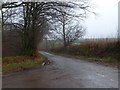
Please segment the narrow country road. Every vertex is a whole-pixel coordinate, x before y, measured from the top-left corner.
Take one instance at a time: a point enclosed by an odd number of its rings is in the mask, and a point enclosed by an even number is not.
[[[73,59],[61,56],[54,55],[46,52],[40,52],[48,58],[51,62],[50,64],[45,66],[41,68],[34,69],[32,70],[15,73],[4,77],[3,80],[3,88],[11,87],[12,88],[118,88],[118,71],[117,69],[108,67],[93,63],[88,62],[83,60]]]

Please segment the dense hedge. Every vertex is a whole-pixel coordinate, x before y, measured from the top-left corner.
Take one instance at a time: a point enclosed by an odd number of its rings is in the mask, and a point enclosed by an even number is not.
[[[53,49],[49,49],[54,52],[63,53],[64,55],[64,53],[72,55],[80,56],[93,57],[105,58],[106,57],[117,59],[120,59],[120,44],[119,44],[116,42],[89,42],[85,43],[82,43],[78,45],[72,45],[65,48],[66,47],[57,47]]]

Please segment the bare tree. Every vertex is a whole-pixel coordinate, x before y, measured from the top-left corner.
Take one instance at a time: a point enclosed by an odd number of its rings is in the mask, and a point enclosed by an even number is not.
[[[67,8],[61,8],[61,12],[62,11],[59,18],[57,18],[58,22],[55,21],[57,20],[53,21],[57,23],[54,23],[53,30],[51,31],[55,32],[53,34],[55,35],[56,33],[56,37],[58,40],[62,40],[63,42],[64,47],[65,47],[71,44],[76,40],[83,36],[85,31],[85,28],[79,23],[81,22],[77,20],[80,20],[80,18],[75,16],[68,15],[65,13],[63,13],[64,11],[71,12],[71,10]]]
[[[14,19],[16,20],[12,21],[12,25],[14,25],[17,29],[21,37],[22,44],[23,46],[23,50],[24,54],[31,55],[33,52],[34,50],[37,54],[38,48],[38,44],[43,38],[43,37],[48,30],[49,26],[50,23],[53,22],[53,19],[59,19],[62,13],[64,18],[64,14],[65,15],[73,17],[85,17],[86,12],[89,7],[87,3],[88,2],[80,1],[82,3],[77,4],[72,2],[65,2],[67,3],[59,2],[18,2],[4,3],[2,6],[2,8],[7,10],[8,9],[13,8],[12,11],[17,11],[17,15],[14,16],[18,18],[19,19]],[[68,8],[74,11],[74,9],[83,10],[81,14],[77,14],[70,12],[63,11],[61,8]],[[8,22],[11,23],[9,19],[8,18]],[[65,39],[65,44],[67,42]],[[63,28],[65,28],[64,25]],[[71,43],[73,41],[72,39]],[[16,8],[17,10],[14,9]],[[65,36],[63,37],[65,38]],[[4,18],[4,15],[3,16]]]

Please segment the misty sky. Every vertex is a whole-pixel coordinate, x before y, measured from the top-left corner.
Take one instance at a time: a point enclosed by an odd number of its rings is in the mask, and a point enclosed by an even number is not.
[[[91,10],[93,10],[97,13],[99,14],[97,16],[93,15],[89,16],[89,17],[86,21],[85,19],[85,24],[87,28],[86,34],[85,37],[90,38],[99,38],[114,37],[117,35],[118,21],[118,1],[120,0],[92,0],[93,5],[94,3],[94,8]]]
[[[118,1],[120,1],[120,0],[91,0],[94,5],[94,8],[91,10],[95,11],[98,15],[97,16],[93,15],[89,16],[90,17],[86,19],[85,22],[85,26],[87,27],[86,34],[84,37],[87,38],[102,38],[111,37],[115,37],[117,35],[118,23]]]

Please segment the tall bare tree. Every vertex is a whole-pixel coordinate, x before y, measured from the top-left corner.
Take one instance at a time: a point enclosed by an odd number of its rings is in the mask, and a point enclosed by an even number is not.
[[[59,18],[57,18],[57,22],[58,21],[57,23],[55,19],[54,24],[51,25],[54,25],[52,30],[54,35],[56,35],[56,36],[58,40],[62,40],[63,42],[64,47],[65,47],[71,44],[76,40],[83,36],[85,31],[85,28],[81,25],[79,20],[82,20],[77,16],[72,16],[65,13],[64,14],[65,11],[70,12],[72,11],[68,8],[61,8],[62,13],[61,11]]]
[[[84,17],[89,6],[87,0],[85,1],[79,1],[82,3],[76,4],[78,3],[68,2],[17,2],[5,3],[2,5],[2,9],[7,9],[5,10],[12,8],[13,11],[17,11],[17,15],[14,16],[19,19],[14,19],[14,21],[12,21],[12,25],[14,25],[17,29],[21,37],[22,44],[23,46],[23,50],[24,54],[30,55],[34,52],[33,51],[37,53],[38,49],[37,50],[38,44],[42,39],[45,33],[48,31],[49,25],[53,20],[54,19],[58,19],[61,14],[74,17]],[[74,9],[82,10],[81,13],[82,14],[77,14],[69,12],[64,11],[60,8],[68,8],[74,11]],[[10,23],[11,23],[9,19],[8,21]],[[16,9],[18,10],[15,10]],[[4,18],[4,15],[3,16]]]

